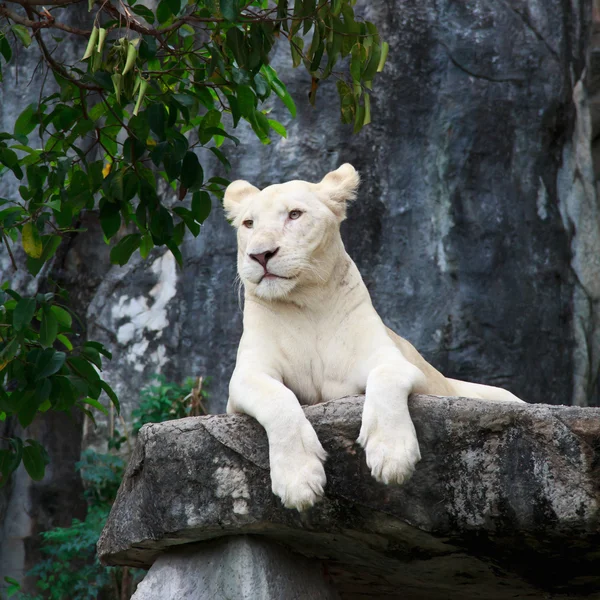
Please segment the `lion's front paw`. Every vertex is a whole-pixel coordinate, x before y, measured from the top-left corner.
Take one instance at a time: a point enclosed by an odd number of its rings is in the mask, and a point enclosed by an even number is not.
[[[320,500],[323,495],[326,478],[323,464],[326,454],[310,424],[306,423],[301,429],[298,436],[284,444],[273,444],[270,449],[270,455],[272,490],[282,501],[285,507],[300,511],[307,510]]]
[[[421,457],[417,437],[409,415],[402,419],[380,419],[364,416],[360,434],[357,441],[365,450],[367,464],[371,470],[372,476],[378,481],[388,484],[402,484],[410,479],[418,462]]]

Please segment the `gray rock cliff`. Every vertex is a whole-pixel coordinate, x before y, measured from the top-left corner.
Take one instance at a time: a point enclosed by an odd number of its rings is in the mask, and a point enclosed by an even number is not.
[[[413,343],[433,364],[448,375],[504,386],[531,402],[596,405],[600,402],[598,376],[600,360],[599,215],[590,144],[593,135],[584,80],[591,24],[591,0],[544,0],[458,3],[447,0],[385,0],[357,4],[378,25],[391,47],[388,63],[375,89],[372,124],[357,136],[339,123],[337,98],[333,82],[322,84],[314,111],[305,100],[309,84],[306,74],[291,70],[286,48],[281,48],[274,59],[298,104],[298,119],[290,120],[276,105],[275,112],[288,128],[288,138],[262,147],[242,125],[237,133],[244,144],[229,156],[234,167],[231,178],[245,178],[260,186],[293,178],[317,180],[346,160],[360,169],[364,184],[342,230],[347,247],[358,265],[386,323]],[[52,277],[70,285],[75,309],[84,317],[90,336],[108,344],[116,356],[105,375],[123,398],[125,419],[136,405],[139,388],[157,371],[175,379],[198,374],[212,376],[210,410],[223,411],[241,327],[235,272],[235,237],[217,205],[198,239],[187,238],[184,249],[185,269],[179,272],[170,256],[157,251],[144,263],[138,260],[123,268],[108,265],[108,251],[91,214],[88,234],[68,240],[53,267]],[[33,531],[68,522],[73,512],[60,501],[50,505],[25,479],[0,496],[0,519],[5,525],[0,541],[0,573],[14,574],[15,563],[31,565],[37,555],[24,550]],[[75,420],[61,433],[49,425],[46,430],[54,461],[63,461],[41,484],[53,498],[74,497],[81,489],[71,471],[79,448],[63,451],[60,436],[75,439],[82,435],[82,423]],[[17,71],[11,70],[0,87],[0,124],[9,132],[22,108],[37,99],[41,75],[28,87],[14,85]],[[0,248],[2,271],[21,289],[35,290],[40,283],[19,272],[15,276]],[[34,48],[21,54],[20,81],[35,68]],[[14,181],[0,180],[0,198],[15,194]],[[85,444],[98,443],[105,437],[85,428]],[[75,61],[82,53],[76,43],[64,50]],[[206,162],[206,172],[224,174]],[[18,512],[4,519],[8,505]],[[82,18],[69,6],[72,19]]]
[[[288,129],[289,137],[261,147],[246,128],[237,128],[243,143],[233,154],[231,179],[244,178],[259,186],[296,178],[317,180],[346,160],[360,170],[364,183],[343,227],[344,241],[368,284],[376,306],[388,324],[415,344],[433,364],[448,375],[504,386],[531,402],[596,404],[600,354],[598,321],[600,237],[598,207],[591,161],[589,115],[581,79],[585,65],[590,5],[556,0],[549,2],[468,3],[438,2],[377,2],[362,9],[382,30],[392,50],[376,92],[373,124],[356,136],[339,123],[335,86],[323,84],[314,111],[303,100],[310,82],[302,71],[291,72],[288,79],[299,106],[299,117],[293,121],[275,107]],[[235,272],[235,237],[217,206],[198,239],[188,239],[184,248],[185,270],[179,273],[172,260],[155,255],[146,263],[111,269],[88,310],[92,333],[118,349],[118,358],[108,374],[116,388],[135,403],[135,390],[156,370],[176,378],[199,373],[212,376],[212,411],[223,411],[241,327]],[[275,66],[287,74],[290,67],[285,47],[275,57]],[[156,318],[151,323],[139,318],[149,307]]]

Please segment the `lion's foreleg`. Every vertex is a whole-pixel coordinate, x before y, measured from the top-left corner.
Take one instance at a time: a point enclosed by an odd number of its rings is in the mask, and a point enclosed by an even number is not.
[[[423,376],[421,371],[402,357],[393,355],[384,357],[368,374],[361,429],[358,441],[365,450],[367,463],[374,478],[385,483],[402,483],[410,478],[418,461],[421,457],[416,432],[409,413],[407,401],[409,395],[417,385],[422,384]]]
[[[242,412],[255,418],[265,429],[268,437],[271,480],[273,493],[280,497],[286,508],[294,508],[300,511],[310,507],[322,497],[326,479],[323,465],[326,455],[313,428],[306,418],[302,409],[294,393],[277,380],[267,374],[246,373],[236,369],[230,384],[230,396],[227,412]]]

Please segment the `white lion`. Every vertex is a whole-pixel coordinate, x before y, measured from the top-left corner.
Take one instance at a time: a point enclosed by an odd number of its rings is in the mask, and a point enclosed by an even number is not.
[[[231,382],[227,411],[250,414],[265,428],[269,443],[272,489],[287,507],[305,511],[321,498],[326,480],[323,464],[326,455],[300,404],[311,404],[355,394],[366,394],[358,442],[365,448],[367,463],[377,481],[402,484],[410,477],[420,457],[419,445],[407,405],[408,394],[417,393],[508,401],[520,401],[516,396],[499,388],[448,379],[426,362],[410,343],[387,328],[375,310],[358,269],[345,250],[340,234],[340,224],[346,215],[346,203],[355,197],[360,178],[351,164],[345,164],[315,184],[295,180],[260,190],[245,181],[235,181],[228,186],[224,199],[225,210],[238,231],[238,271],[245,288],[244,329]]]

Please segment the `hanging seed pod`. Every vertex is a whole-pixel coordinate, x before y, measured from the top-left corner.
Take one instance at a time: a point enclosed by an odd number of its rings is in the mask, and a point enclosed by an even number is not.
[[[142,77],[138,76],[135,81],[134,87],[133,88],[132,95],[136,95],[135,94],[138,90],[142,81]]]
[[[135,63],[137,56],[137,50],[134,45],[130,43],[127,48],[127,54],[126,63],[124,68],[122,72],[122,76],[123,75],[127,74],[133,67]]]
[[[85,53],[81,60],[85,60],[91,57],[93,51],[96,46],[99,34],[98,27],[94,26],[91,33]]]
[[[103,46],[107,35],[107,31],[104,27],[99,29],[98,39],[97,52],[100,53],[102,52]]]
[[[122,90],[123,76],[118,73],[114,73],[111,77],[113,84],[114,89],[118,104],[120,102],[120,98]]]
[[[139,93],[133,112],[133,116],[137,116],[146,92],[149,82],[148,80],[142,79],[140,83]]]
[[[102,64],[103,57],[102,54],[94,53],[93,54],[90,58],[91,70],[93,72],[95,72],[101,68]]]

